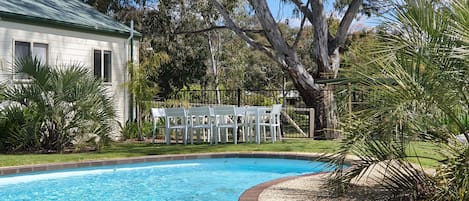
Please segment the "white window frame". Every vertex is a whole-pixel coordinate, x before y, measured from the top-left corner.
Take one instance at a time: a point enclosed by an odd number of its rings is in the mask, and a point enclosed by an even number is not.
[[[49,64],[49,56],[50,56],[49,52],[50,47],[49,43],[41,41],[22,40],[15,40],[17,39],[13,40],[12,47],[13,51],[12,52],[12,66],[11,70],[13,78],[15,81],[29,80],[29,78],[18,78],[14,75],[18,74],[15,71],[16,55],[16,42],[20,42],[29,43],[31,58],[34,54],[34,44],[40,44],[47,45],[46,54],[46,60],[44,64],[47,65]]]
[[[113,51],[108,49],[93,48],[92,51],[92,72],[94,77],[97,78],[95,75],[95,71],[94,73],[95,68],[94,63],[95,65],[95,51],[100,51],[101,59],[100,65],[101,65],[100,77],[98,78],[100,79],[106,84],[111,84],[113,79],[113,67],[112,69],[113,63]],[[109,52],[110,54],[110,66],[109,68],[110,72],[110,76],[107,82],[105,79],[105,60],[104,58],[105,52]]]

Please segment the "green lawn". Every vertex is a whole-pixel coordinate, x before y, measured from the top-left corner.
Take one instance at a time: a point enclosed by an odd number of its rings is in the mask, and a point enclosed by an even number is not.
[[[96,152],[80,153],[58,154],[0,154],[0,167],[9,166],[63,162],[78,161],[101,159],[120,158],[141,156],[154,155],[174,154],[197,153],[220,152],[239,152],[244,151],[248,152],[255,151],[290,152],[303,152],[326,153],[334,153],[339,147],[339,141],[290,140],[286,140],[281,143],[272,144],[268,143],[259,144],[225,144],[211,145],[207,144],[193,145],[173,145],[142,143],[113,143],[108,146],[104,147],[102,151]],[[436,152],[436,147],[426,143],[414,143],[418,153],[427,157],[434,156]],[[421,161],[424,166],[431,167],[437,165],[433,160],[423,159]]]

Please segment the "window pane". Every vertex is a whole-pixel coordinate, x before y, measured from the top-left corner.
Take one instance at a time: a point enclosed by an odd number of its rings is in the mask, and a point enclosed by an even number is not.
[[[31,55],[30,47],[30,43],[29,42],[25,42],[15,41],[15,60],[21,59],[26,57],[30,57]]]
[[[31,57],[30,44],[29,42],[25,42],[15,41],[15,62],[18,60]],[[15,79],[28,79],[28,77],[26,74],[20,73],[16,73],[14,76]]]
[[[34,57],[39,60],[42,64],[48,64],[48,58],[47,60],[48,50],[48,46],[47,44],[39,43],[34,43],[33,46],[33,57]]]
[[[99,79],[103,78],[101,76],[101,51],[99,50],[94,50],[94,74],[95,78]]]
[[[111,82],[111,67],[112,65],[111,60],[112,62],[111,55],[111,51],[104,51],[104,81],[107,82]]]

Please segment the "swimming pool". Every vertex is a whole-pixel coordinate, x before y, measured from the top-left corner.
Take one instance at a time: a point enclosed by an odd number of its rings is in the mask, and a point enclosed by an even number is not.
[[[244,191],[251,187],[264,182],[282,177],[312,173],[328,170],[325,162],[313,162],[304,160],[254,158],[218,158],[214,159],[205,159],[183,160],[144,163],[121,165],[105,166],[89,168],[79,168],[57,171],[50,171],[39,173],[32,173],[0,177],[0,200],[172,200],[221,200],[225,201],[232,200],[237,200]]]

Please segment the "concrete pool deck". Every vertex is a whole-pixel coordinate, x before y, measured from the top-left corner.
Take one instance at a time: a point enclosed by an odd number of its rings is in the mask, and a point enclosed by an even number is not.
[[[288,159],[311,160],[320,160],[323,154],[314,153],[292,152],[226,152],[224,153],[212,153],[190,154],[158,155],[147,156],[127,158],[123,158],[96,160],[72,162],[61,163],[41,164],[21,166],[0,167],[0,175],[8,175],[20,173],[34,172],[38,171],[57,170],[70,168],[89,167],[124,164],[147,162],[196,159],[223,158],[230,158],[234,157],[243,158],[273,158]],[[260,200],[264,201],[271,200],[305,200],[305,195],[298,195],[297,198],[290,196],[288,191],[285,191],[282,185],[294,182],[291,187],[299,189],[305,187],[305,182],[303,178],[315,178],[320,175],[324,175],[324,173],[306,174],[305,175],[286,177],[260,184],[244,192],[239,199],[241,201],[255,201]]]

